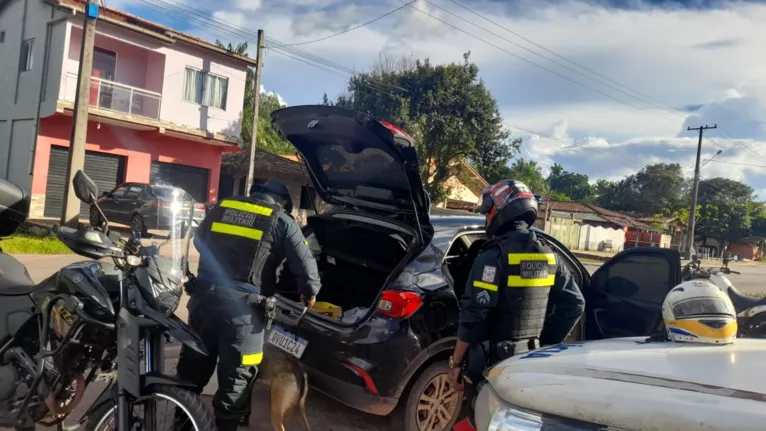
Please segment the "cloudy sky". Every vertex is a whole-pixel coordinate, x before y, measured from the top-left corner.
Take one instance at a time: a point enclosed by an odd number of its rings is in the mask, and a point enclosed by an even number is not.
[[[509,130],[524,138],[523,155],[546,167],[557,161],[569,169],[597,178],[617,179],[652,162],[680,162],[691,176],[696,148],[696,132],[687,132],[687,127],[718,124],[719,129],[707,131],[703,147],[703,160],[724,151],[703,167],[702,177],[722,176],[747,182],[766,199],[766,56],[766,1],[684,0],[413,0],[362,0],[107,0],[107,4],[204,38],[248,43],[253,57],[257,29],[264,29],[267,39],[263,84],[266,91],[278,93],[289,105],[318,103],[325,92],[333,97],[343,90],[351,72],[366,69],[382,52],[429,57],[435,62],[458,62],[467,50],[480,67],[480,75],[496,98]],[[393,12],[368,25],[334,37],[327,37]]]

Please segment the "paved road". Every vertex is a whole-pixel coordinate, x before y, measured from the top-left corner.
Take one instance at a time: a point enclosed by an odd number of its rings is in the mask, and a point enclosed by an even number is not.
[[[349,431],[363,429],[370,431],[393,431],[397,429],[388,418],[369,415],[350,409],[337,402],[312,391],[307,402],[309,421],[314,431]],[[82,260],[80,257],[68,255],[56,256],[21,255],[16,257],[26,265],[34,281],[39,282],[67,264]],[[766,264],[741,263],[731,266],[736,270],[742,272],[742,275],[732,275],[731,278],[741,291],[751,294],[766,293],[766,288],[762,287],[766,278]],[[271,431],[265,405],[259,404],[268,398],[268,392],[260,385],[256,390],[254,398],[253,413],[250,430]],[[93,401],[103,387],[95,383],[87,392],[80,406],[73,414],[71,419],[76,420]],[[177,358],[177,349],[170,347],[167,356],[166,371],[174,374]],[[303,429],[298,419],[294,419],[287,431]],[[178,308],[178,315],[186,320],[185,303]],[[598,268],[599,264],[586,264],[586,268],[592,273]],[[192,270],[196,271],[196,262],[192,262]],[[211,397],[205,397],[209,403]]]
[[[750,295],[759,296],[766,296],[766,263],[745,262],[741,263],[730,263],[729,268],[742,274],[738,275],[734,274],[727,276],[740,292]],[[601,266],[598,264],[591,264],[589,263],[584,265],[591,274]],[[709,267],[717,267],[721,265],[713,261],[705,261],[702,268]]]

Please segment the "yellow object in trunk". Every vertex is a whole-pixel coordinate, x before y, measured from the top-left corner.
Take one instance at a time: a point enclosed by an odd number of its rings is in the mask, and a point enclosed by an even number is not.
[[[335,320],[340,320],[342,315],[342,311],[341,307],[335,305],[327,302],[316,302],[312,309],[315,313],[330,317]]]

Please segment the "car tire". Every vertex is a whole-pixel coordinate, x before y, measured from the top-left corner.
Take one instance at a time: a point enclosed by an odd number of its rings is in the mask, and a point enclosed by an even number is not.
[[[103,223],[104,221],[100,213],[96,207],[95,206],[91,206],[89,212],[89,222],[90,226],[95,227],[100,227]]]
[[[131,218],[131,231],[138,232],[144,239],[147,235],[147,231],[146,227],[142,218],[139,214],[134,214]]]
[[[417,380],[413,383],[394,417],[398,429],[406,431],[451,431],[458,419],[463,401],[463,393],[455,389],[453,384],[449,382],[448,374],[449,368],[447,361],[441,360],[430,365],[418,376]],[[422,406],[428,406],[429,410],[418,410]],[[452,416],[448,418],[444,418],[448,414]],[[436,399],[436,403],[429,401]]]

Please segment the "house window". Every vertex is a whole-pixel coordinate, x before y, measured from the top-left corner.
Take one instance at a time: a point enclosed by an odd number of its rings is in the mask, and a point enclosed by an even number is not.
[[[224,110],[226,109],[226,104],[228,85],[228,78],[221,77],[207,72],[187,67],[185,70],[185,74],[183,94],[183,100],[194,103]]]
[[[5,33],[4,31],[0,31],[0,43],[4,43],[5,41]]]
[[[34,39],[28,39],[30,40],[25,40],[22,44],[20,55],[20,71],[28,71],[32,70],[33,62],[33,53]]]

